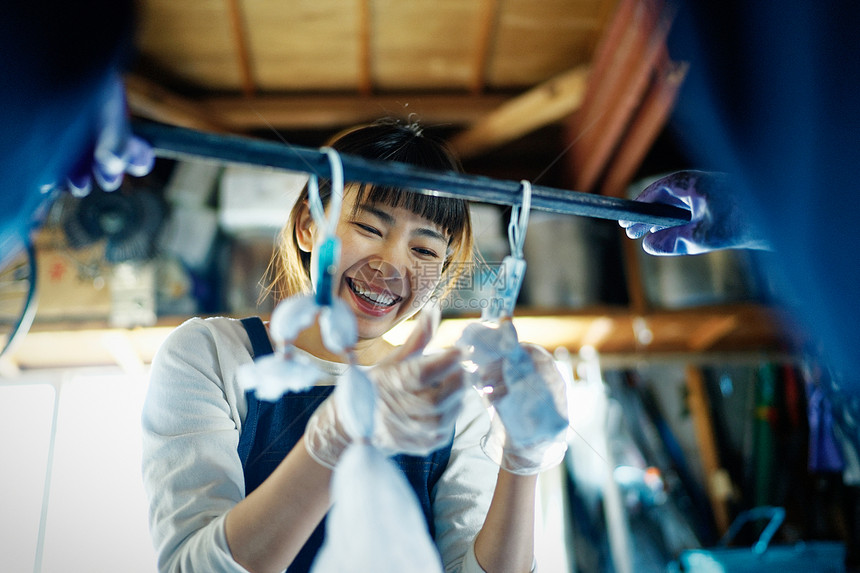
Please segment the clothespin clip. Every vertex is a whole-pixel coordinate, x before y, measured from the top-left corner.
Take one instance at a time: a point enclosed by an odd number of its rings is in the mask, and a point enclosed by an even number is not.
[[[331,176],[331,194],[329,202],[329,212],[327,217],[319,194],[318,177],[314,174],[310,174],[308,183],[309,201],[311,214],[321,233],[317,249],[318,253],[316,265],[312,269],[312,282],[314,286],[316,304],[322,307],[331,306],[333,299],[333,278],[336,272],[340,256],[340,241],[335,234],[342,204],[344,188],[343,169],[339,154],[333,148],[322,148],[329,158]]]
[[[486,322],[496,322],[512,316],[522,285],[526,268],[526,262],[523,255],[523,249],[528,222],[532,190],[530,182],[522,179],[523,197],[521,205],[514,205],[508,227],[508,235],[511,254],[502,260],[495,282],[495,291],[488,305],[484,309],[482,313],[482,320]]]

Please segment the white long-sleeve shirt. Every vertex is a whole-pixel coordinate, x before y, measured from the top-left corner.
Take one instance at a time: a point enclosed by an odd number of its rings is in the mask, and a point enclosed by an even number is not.
[[[237,450],[247,408],[244,390],[235,376],[239,367],[252,361],[250,341],[240,321],[228,318],[191,319],[172,332],[153,359],[149,390],[143,410],[143,479],[150,506],[150,527],[161,572],[246,572],[231,556],[224,529],[225,516],[245,495],[243,468]],[[463,410],[457,421],[450,462],[436,485],[433,510],[437,544],[446,572],[482,573],[474,555],[473,540],[484,522],[499,468],[483,454],[478,441],[488,431],[489,419],[477,393],[467,392]],[[315,359],[319,367],[331,376],[323,383],[334,384],[346,365]]]

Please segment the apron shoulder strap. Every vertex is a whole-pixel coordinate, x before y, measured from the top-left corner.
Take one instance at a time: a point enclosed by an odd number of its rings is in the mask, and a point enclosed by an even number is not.
[[[253,357],[258,358],[274,352],[265,326],[262,320],[258,316],[240,319],[249,337],[252,347]]]

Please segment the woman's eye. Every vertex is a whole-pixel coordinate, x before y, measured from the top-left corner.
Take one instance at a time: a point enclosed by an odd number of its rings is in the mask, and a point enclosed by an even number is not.
[[[374,227],[360,222],[353,223],[360,229],[365,232],[374,235],[381,236],[381,232]]]
[[[421,247],[416,247],[412,250],[421,256],[432,258],[438,258],[437,253],[433,250]]]

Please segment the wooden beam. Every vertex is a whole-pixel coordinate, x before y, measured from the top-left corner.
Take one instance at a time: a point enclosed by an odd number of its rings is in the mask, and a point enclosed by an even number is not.
[[[563,345],[575,354],[585,344],[591,344],[605,356],[609,354],[624,355],[636,360],[663,360],[725,363],[727,352],[745,356],[753,363],[761,363],[763,352],[803,347],[798,342],[806,338],[781,309],[748,304],[734,304],[712,307],[653,311],[637,317],[621,307],[594,308],[583,310],[518,308],[514,323],[523,341],[539,344],[551,350]],[[102,344],[106,337],[119,332],[130,341],[139,359],[148,364],[166,336],[188,317],[160,317],[157,324],[149,327],[115,328],[109,325],[107,319],[78,321],[37,320],[13,351],[2,358],[11,361],[5,365],[13,374],[16,368],[25,369],[115,364],[118,359]],[[738,326],[709,346],[706,352],[691,349],[688,336],[698,325],[729,316],[734,317]],[[477,316],[444,319],[432,343],[443,347],[454,343],[467,325],[474,321]],[[637,339],[633,322],[639,319],[654,335],[653,341],[645,346]],[[405,322],[388,339],[395,342],[405,340],[413,325]],[[4,367],[0,363],[0,377]]]
[[[372,69],[372,54],[371,37],[372,17],[370,4],[370,0],[359,0],[358,13],[358,91],[363,96],[369,96],[373,92]]]
[[[608,93],[612,85],[616,82],[620,71],[619,61],[631,51],[627,46],[640,32],[634,20],[639,0],[621,0],[618,5],[610,23],[599,40],[593,60],[589,84],[580,109],[572,115],[568,124],[569,140],[575,143],[570,151],[574,168],[585,161],[577,157],[587,152],[587,147],[579,144],[580,140],[605,111],[601,106],[603,101],[608,98]]]
[[[666,70],[661,72],[645,97],[635,118],[612,161],[604,178],[601,190],[603,194],[618,197],[624,196],[626,189],[663,126],[675,102],[678,90],[686,74],[688,64],[669,64]],[[643,313],[650,308],[643,283],[640,261],[639,244],[622,236],[621,240],[626,279],[631,308],[635,313]],[[718,322],[721,328],[714,330],[698,330],[691,340],[691,348],[705,349],[730,331],[734,324]]]
[[[581,346],[591,346],[595,348],[600,348],[603,343],[612,335],[614,329],[617,328],[614,320],[609,317],[599,317],[592,321],[586,330],[582,338]]]
[[[498,0],[482,0],[479,12],[479,18],[477,23],[478,31],[476,35],[475,56],[473,68],[473,74],[470,89],[473,94],[481,94],[484,90],[490,49],[493,39],[497,18]]]
[[[593,106],[593,101],[599,94],[595,86],[599,87],[604,83],[595,81],[604,77],[615,65],[622,39],[635,31],[633,18],[639,0],[620,0],[609,24],[604,29],[603,35],[599,37],[592,62],[592,79],[593,83],[585,96],[582,108],[583,112]]]
[[[242,93],[247,97],[253,96],[256,91],[256,88],[253,76],[247,37],[246,28],[240,5],[240,0],[227,0],[229,12],[230,25],[236,52],[237,62],[242,88]]]
[[[660,59],[665,57],[665,39],[670,25],[663,16],[662,1],[655,1],[636,3],[631,24],[620,38],[613,52],[612,62],[604,68],[603,76],[594,75],[589,85],[589,93],[581,110],[572,120],[570,139],[576,142],[571,153],[571,168],[576,189],[592,190],[604,171],[645,93],[652,74]]]
[[[452,139],[450,143],[455,151],[462,157],[471,157],[515,139],[546,125],[559,121],[571,114],[580,106],[586,89],[589,67],[581,66],[564,73],[507,102]]]
[[[222,132],[227,131],[223,124],[216,119],[196,102],[177,95],[165,88],[141,76],[133,74],[129,74],[124,77],[127,100],[130,112],[135,116],[177,126],[206,131]]]
[[[639,256],[640,244],[629,239],[624,235],[620,241],[622,252],[627,290],[631,312],[637,315],[641,315],[651,310],[651,306],[649,302],[643,281],[643,277]],[[623,235],[626,232],[620,227],[617,232]]]
[[[691,332],[689,339],[689,347],[691,351],[703,351],[708,349],[721,339],[729,335],[738,325],[738,316],[728,315],[715,317],[705,320]]]
[[[706,391],[704,377],[700,369],[689,365],[686,369],[686,385],[688,393],[688,403],[694,426],[696,438],[706,481],[706,490],[718,530],[722,534],[727,530],[730,524],[728,498],[731,493],[730,482],[727,487],[728,473],[721,467],[709,401]]]
[[[617,197],[623,197],[627,187],[659,134],[663,128],[676,100],[678,92],[689,67],[687,63],[673,64],[668,65],[668,70],[659,75],[649,89],[638,111],[606,172],[601,188],[601,194]]]
[[[501,95],[471,96],[467,95],[399,94],[364,97],[347,95],[269,96],[251,98],[229,97],[216,97],[203,100],[197,104],[230,129],[237,131],[245,131],[273,127],[283,129],[334,129],[377,119],[384,116],[405,117],[413,112],[424,125],[435,124],[468,125],[477,121],[507,102],[511,98]]]
[[[607,30],[612,23],[612,17],[617,11],[620,4],[618,0],[606,0],[600,3],[595,20],[598,24],[593,27],[593,31],[591,41],[592,51],[595,55],[593,66],[597,61],[597,56],[600,54],[601,44],[608,36]]]

